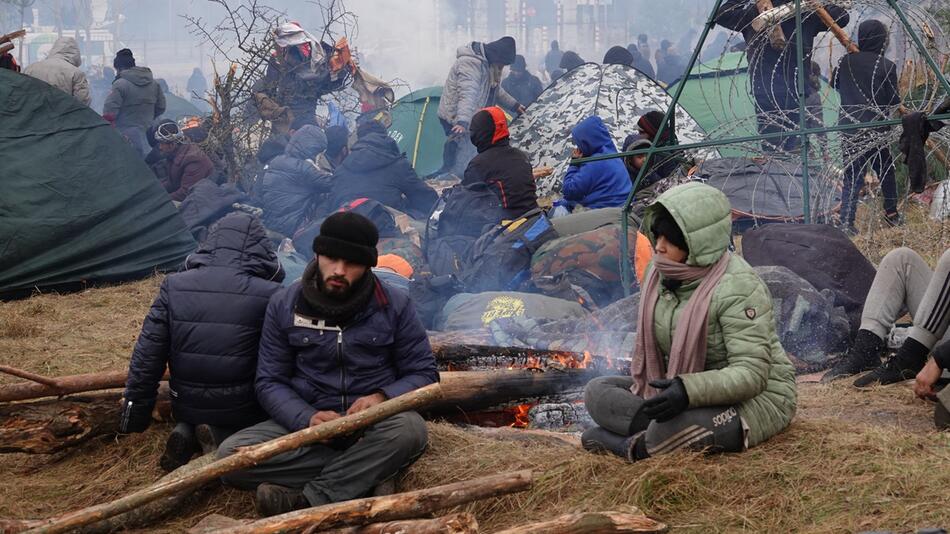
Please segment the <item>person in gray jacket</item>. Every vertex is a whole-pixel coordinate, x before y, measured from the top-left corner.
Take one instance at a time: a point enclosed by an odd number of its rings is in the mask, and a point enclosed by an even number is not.
[[[153,121],[165,112],[166,104],[164,95],[159,85],[153,78],[151,70],[145,67],[137,67],[131,49],[122,49],[117,53],[113,63],[117,76],[103,106],[103,117],[117,128],[121,134],[127,138],[132,146],[145,156],[150,150],[145,133]]]
[[[457,58],[447,77],[438,109],[438,116],[447,136],[443,151],[443,166],[434,174],[454,173],[460,176],[477,151],[470,141],[469,128],[472,117],[482,108],[498,105],[520,114],[525,112],[525,108],[501,86],[503,68],[514,63],[516,55],[516,43],[512,37],[507,36],[495,41],[487,43],[473,42],[457,49]]]
[[[74,97],[88,107],[91,101],[88,81],[85,75],[79,68],[82,63],[81,54],[75,38],[71,37],[60,37],[55,41],[46,58],[29,66],[24,70],[24,74],[40,80]]]

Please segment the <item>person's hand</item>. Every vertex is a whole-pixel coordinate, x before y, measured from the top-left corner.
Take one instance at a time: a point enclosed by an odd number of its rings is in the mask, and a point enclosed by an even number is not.
[[[456,124],[451,130],[451,134],[458,136],[463,134],[468,130],[465,126],[460,124]]]
[[[525,106],[520,104],[519,104],[516,109],[516,112],[519,114],[525,114],[526,112],[527,111]]]
[[[119,430],[120,433],[140,433],[145,431],[149,426],[151,422],[151,416],[155,401],[135,401],[122,398],[121,402],[122,408],[120,413]]]
[[[362,397],[356,400],[347,411],[347,415],[349,415],[363,411],[386,400],[386,397],[381,393],[378,392],[373,394]]]
[[[333,411],[318,411],[310,418],[310,425],[311,427],[340,418],[342,416],[338,413]]]
[[[572,158],[576,159],[579,158],[583,157],[583,154],[580,149],[575,147],[573,151],[572,152]]]
[[[642,409],[645,415],[658,422],[664,422],[673,418],[686,410],[689,406],[689,401],[687,393],[681,379],[675,378],[650,381],[649,385],[660,391],[652,398],[644,402]]]
[[[916,396],[923,399],[933,399],[936,394],[933,387],[942,375],[942,370],[937,364],[935,359],[931,358],[919,373],[917,374],[913,388]]]

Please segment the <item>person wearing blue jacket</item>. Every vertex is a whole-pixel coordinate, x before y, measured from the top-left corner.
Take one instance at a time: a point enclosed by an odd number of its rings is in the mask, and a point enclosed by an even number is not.
[[[590,209],[623,206],[632,186],[622,159],[616,158],[570,166],[562,183],[562,198],[555,204],[570,209],[577,205]],[[573,156],[576,158],[618,153],[607,126],[599,116],[591,116],[580,122],[572,131],[572,137],[576,147]]]
[[[275,294],[268,304],[261,336],[256,382],[257,399],[271,419],[232,435],[218,448],[218,457],[227,457],[237,450],[368,409],[374,405],[438,381],[437,367],[425,330],[407,294],[379,281],[370,268],[377,265],[378,230],[369,219],[352,212],[338,212],[325,219],[313,244],[315,256],[299,281]],[[416,460],[426,448],[427,434],[424,421],[416,412],[403,412],[366,428],[362,432],[281,454],[251,468],[224,476],[223,483],[256,491],[257,512],[266,516],[363,497]]]

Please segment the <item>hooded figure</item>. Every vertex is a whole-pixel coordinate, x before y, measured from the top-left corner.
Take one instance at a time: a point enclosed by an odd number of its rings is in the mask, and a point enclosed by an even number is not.
[[[562,196],[565,201],[591,209],[622,206],[625,202],[632,185],[622,159],[614,158],[571,166],[564,177],[562,188]],[[582,157],[617,153],[616,147],[606,126],[600,116],[591,116],[579,123],[572,131],[572,138]]]
[[[657,133],[664,116],[663,112],[653,110],[645,114],[638,119],[637,126],[640,134],[646,137],[650,142],[658,147],[670,146],[679,144],[675,129],[675,123],[672,119],[658,140]],[[657,179],[668,177],[675,173],[681,161],[678,152],[655,153],[651,160],[650,167]]]
[[[558,70],[563,53],[559,48],[559,42],[555,40],[551,42],[550,48],[545,57],[545,69],[553,78],[554,72]]]
[[[621,46],[614,46],[606,52],[602,64],[607,65],[615,64],[617,65],[634,66],[634,56],[629,50]]]
[[[89,83],[85,75],[79,68],[82,63],[81,53],[74,37],[60,37],[54,43],[46,59],[30,65],[24,70],[24,74],[38,79],[74,97],[88,107],[91,102]]]
[[[521,55],[517,55],[515,61],[511,64],[509,75],[502,81],[502,87],[524,107],[530,106],[540,95],[543,91],[544,87],[540,80],[528,71],[525,58]]]
[[[314,217],[318,207],[325,202],[325,196],[331,189],[330,175],[320,170],[313,162],[317,155],[326,149],[327,142],[325,134],[317,126],[305,125],[292,136],[285,149],[283,154],[270,161],[260,185],[260,204],[264,211],[264,223],[268,229],[290,237],[302,226]]]
[[[878,20],[871,19],[861,22],[858,31],[858,44],[861,52],[844,55],[832,75],[832,84],[838,90],[841,100],[839,124],[848,124],[886,120],[900,103],[898,88],[898,71],[896,65],[884,56],[889,40],[887,28]],[[885,219],[892,224],[898,224],[900,219],[898,208],[898,192],[893,160],[888,146],[866,146],[866,137],[862,138],[859,131],[844,131],[842,137],[848,152],[855,155],[846,168],[842,190],[841,224],[847,232],[856,232],[854,222],[863,178],[869,167],[875,171],[880,181],[885,211]],[[876,132],[888,132],[890,127],[875,128]]]
[[[627,50],[633,57],[633,67],[647,75],[652,79],[656,79],[656,75],[653,67],[649,60],[641,54],[639,47],[635,44],[632,43],[628,45]]]
[[[351,201],[361,198],[373,199],[385,205],[406,213],[415,218],[427,217],[438,196],[434,190],[420,179],[396,143],[387,133],[386,128],[376,121],[370,121],[358,130],[358,139],[351,149],[349,154],[337,168],[333,176],[333,188],[330,208],[335,209]]]
[[[216,444],[235,431],[265,419],[266,414],[257,403],[254,387],[259,343],[264,316],[270,297],[280,289],[283,270],[259,220],[245,213],[234,213],[224,217],[213,226],[208,237],[186,261],[184,271],[166,276],[146,318],[131,357],[124,396],[125,400],[120,427],[122,432],[143,432],[149,424],[160,381],[167,365],[169,370],[173,415],[179,425],[170,437],[161,464],[168,471],[186,462],[197,449],[191,425],[211,425]]]
[[[637,345],[631,367],[632,377],[597,377],[586,386],[585,401],[593,419],[599,426],[584,433],[582,440],[589,450],[607,450],[634,461],[684,448],[717,452],[739,452],[762,443],[787,428],[795,414],[797,398],[794,370],[776,334],[772,302],[767,286],[739,255],[731,253],[731,205],[723,193],[705,184],[691,183],[668,190],[647,209],[642,223],[656,251],[645,276],[639,308]]]
[[[103,107],[103,117],[117,128],[143,156],[149,152],[145,136],[146,131],[153,121],[164,113],[166,106],[165,97],[159,85],[153,78],[151,69],[135,66],[135,61],[131,51],[126,48],[118,52],[114,61],[114,65],[118,73]]]
[[[499,107],[481,109],[473,118],[471,129],[471,139],[479,154],[473,158],[466,169],[461,184],[467,186],[478,183],[485,183],[499,197],[502,206],[510,218],[516,218],[530,210],[538,208],[535,182],[530,164],[526,156],[521,150],[510,146],[509,133],[505,114]]]
[[[559,68],[567,72],[586,63],[576,52],[568,51],[563,54],[559,64]]]

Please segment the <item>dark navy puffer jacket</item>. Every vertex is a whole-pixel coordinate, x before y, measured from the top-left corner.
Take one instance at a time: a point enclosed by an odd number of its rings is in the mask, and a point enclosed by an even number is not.
[[[319,318],[309,318],[295,313],[297,300],[303,298],[300,281],[273,295],[268,307],[261,339],[256,384],[257,397],[271,418],[292,432],[305,428],[316,411],[334,411],[343,414],[358,398],[381,391],[389,399],[438,381],[439,377],[436,364],[426,332],[406,293],[392,289],[377,281],[375,291],[366,308],[339,331],[329,327],[320,328]]]
[[[146,318],[132,355],[124,396],[131,401],[148,403],[155,400],[158,385],[167,364],[169,368],[173,413],[176,420],[193,424],[209,424],[227,426],[249,426],[266,418],[255,398],[254,383],[261,327],[269,298],[280,289],[283,271],[259,221],[246,214],[231,214],[220,220],[197,252],[187,258],[185,271],[168,276],[162,283],[159,293]]]
[[[326,149],[327,141],[325,135],[317,126],[305,125],[292,136],[285,149],[284,154],[275,157],[268,165],[260,186],[260,207],[264,209],[264,222],[268,229],[290,237],[309,220],[317,215],[314,210],[324,201],[323,197],[330,189],[330,175],[318,168],[313,162],[321,152]]]

